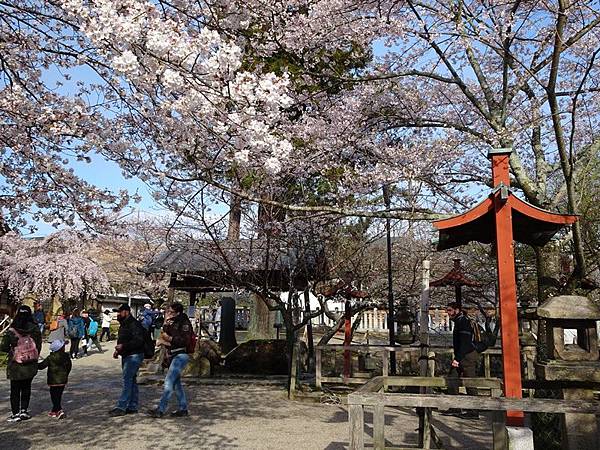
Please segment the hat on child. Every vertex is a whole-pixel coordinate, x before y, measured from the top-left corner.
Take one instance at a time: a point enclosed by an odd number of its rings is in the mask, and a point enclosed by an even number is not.
[[[65,344],[65,342],[61,340],[55,340],[51,342],[50,347],[50,351],[52,352],[56,352],[63,348]]]

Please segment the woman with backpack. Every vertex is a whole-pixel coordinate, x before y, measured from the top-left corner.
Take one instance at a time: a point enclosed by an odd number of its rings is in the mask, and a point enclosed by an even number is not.
[[[76,359],[78,357],[79,349],[79,345],[81,340],[85,334],[85,325],[84,321],[80,316],[79,310],[77,308],[72,311],[71,317],[68,321],[68,334],[71,341],[69,352],[72,359]]]
[[[34,321],[30,306],[20,305],[10,327],[0,340],[0,351],[8,353],[7,377],[10,381],[11,395],[10,394],[12,415],[6,420],[11,423],[31,419],[28,409],[31,395],[31,384],[38,370],[38,359],[42,344],[42,338],[39,327]]]

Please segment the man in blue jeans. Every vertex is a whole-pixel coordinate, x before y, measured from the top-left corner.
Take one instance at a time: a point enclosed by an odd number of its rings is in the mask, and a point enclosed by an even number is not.
[[[174,391],[179,402],[179,408],[175,411],[171,413],[171,417],[183,417],[188,416],[188,408],[186,396],[181,381],[181,375],[189,361],[190,357],[187,351],[194,351],[190,348],[192,341],[192,325],[188,317],[183,311],[183,305],[179,303],[173,303],[167,308],[163,330],[158,341],[158,345],[164,345],[167,349],[167,362],[169,368],[164,383],[164,390],[158,407],[147,412],[151,417],[158,418],[163,417],[167,409],[171,397]]]
[[[139,396],[138,387],[136,379],[139,368],[144,359],[144,329],[140,323],[131,315],[131,311],[129,305],[124,303],[119,308],[114,311],[118,313],[117,319],[120,325],[118,333],[117,343],[113,356],[116,360],[121,355],[123,383],[123,387],[122,392],[116,407],[109,411],[109,415],[113,417],[137,413],[138,411]]]

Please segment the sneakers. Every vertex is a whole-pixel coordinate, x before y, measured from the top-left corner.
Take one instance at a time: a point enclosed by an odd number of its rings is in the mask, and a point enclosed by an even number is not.
[[[108,415],[111,417],[117,417],[124,416],[127,414],[125,410],[116,407],[109,411]]]
[[[155,418],[162,418],[164,415],[163,411],[162,413],[157,407],[156,409],[148,410],[147,413],[150,417]]]
[[[171,413],[171,417],[188,417],[189,415],[189,414],[187,410],[178,410]]]
[[[19,422],[22,420],[20,416],[20,414],[14,414],[10,416],[9,416],[6,421],[9,423],[14,423]]]
[[[58,419],[62,419],[66,416],[63,410],[61,410],[57,412],[52,411],[48,413],[48,416],[54,418]]]
[[[21,410],[19,414],[19,415],[22,421],[31,419],[32,416],[30,414],[27,410]]]

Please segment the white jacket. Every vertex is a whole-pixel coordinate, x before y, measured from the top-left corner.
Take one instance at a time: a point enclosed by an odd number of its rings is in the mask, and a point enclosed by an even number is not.
[[[112,318],[110,314],[103,313],[102,322],[102,328],[109,328],[111,324]]]

